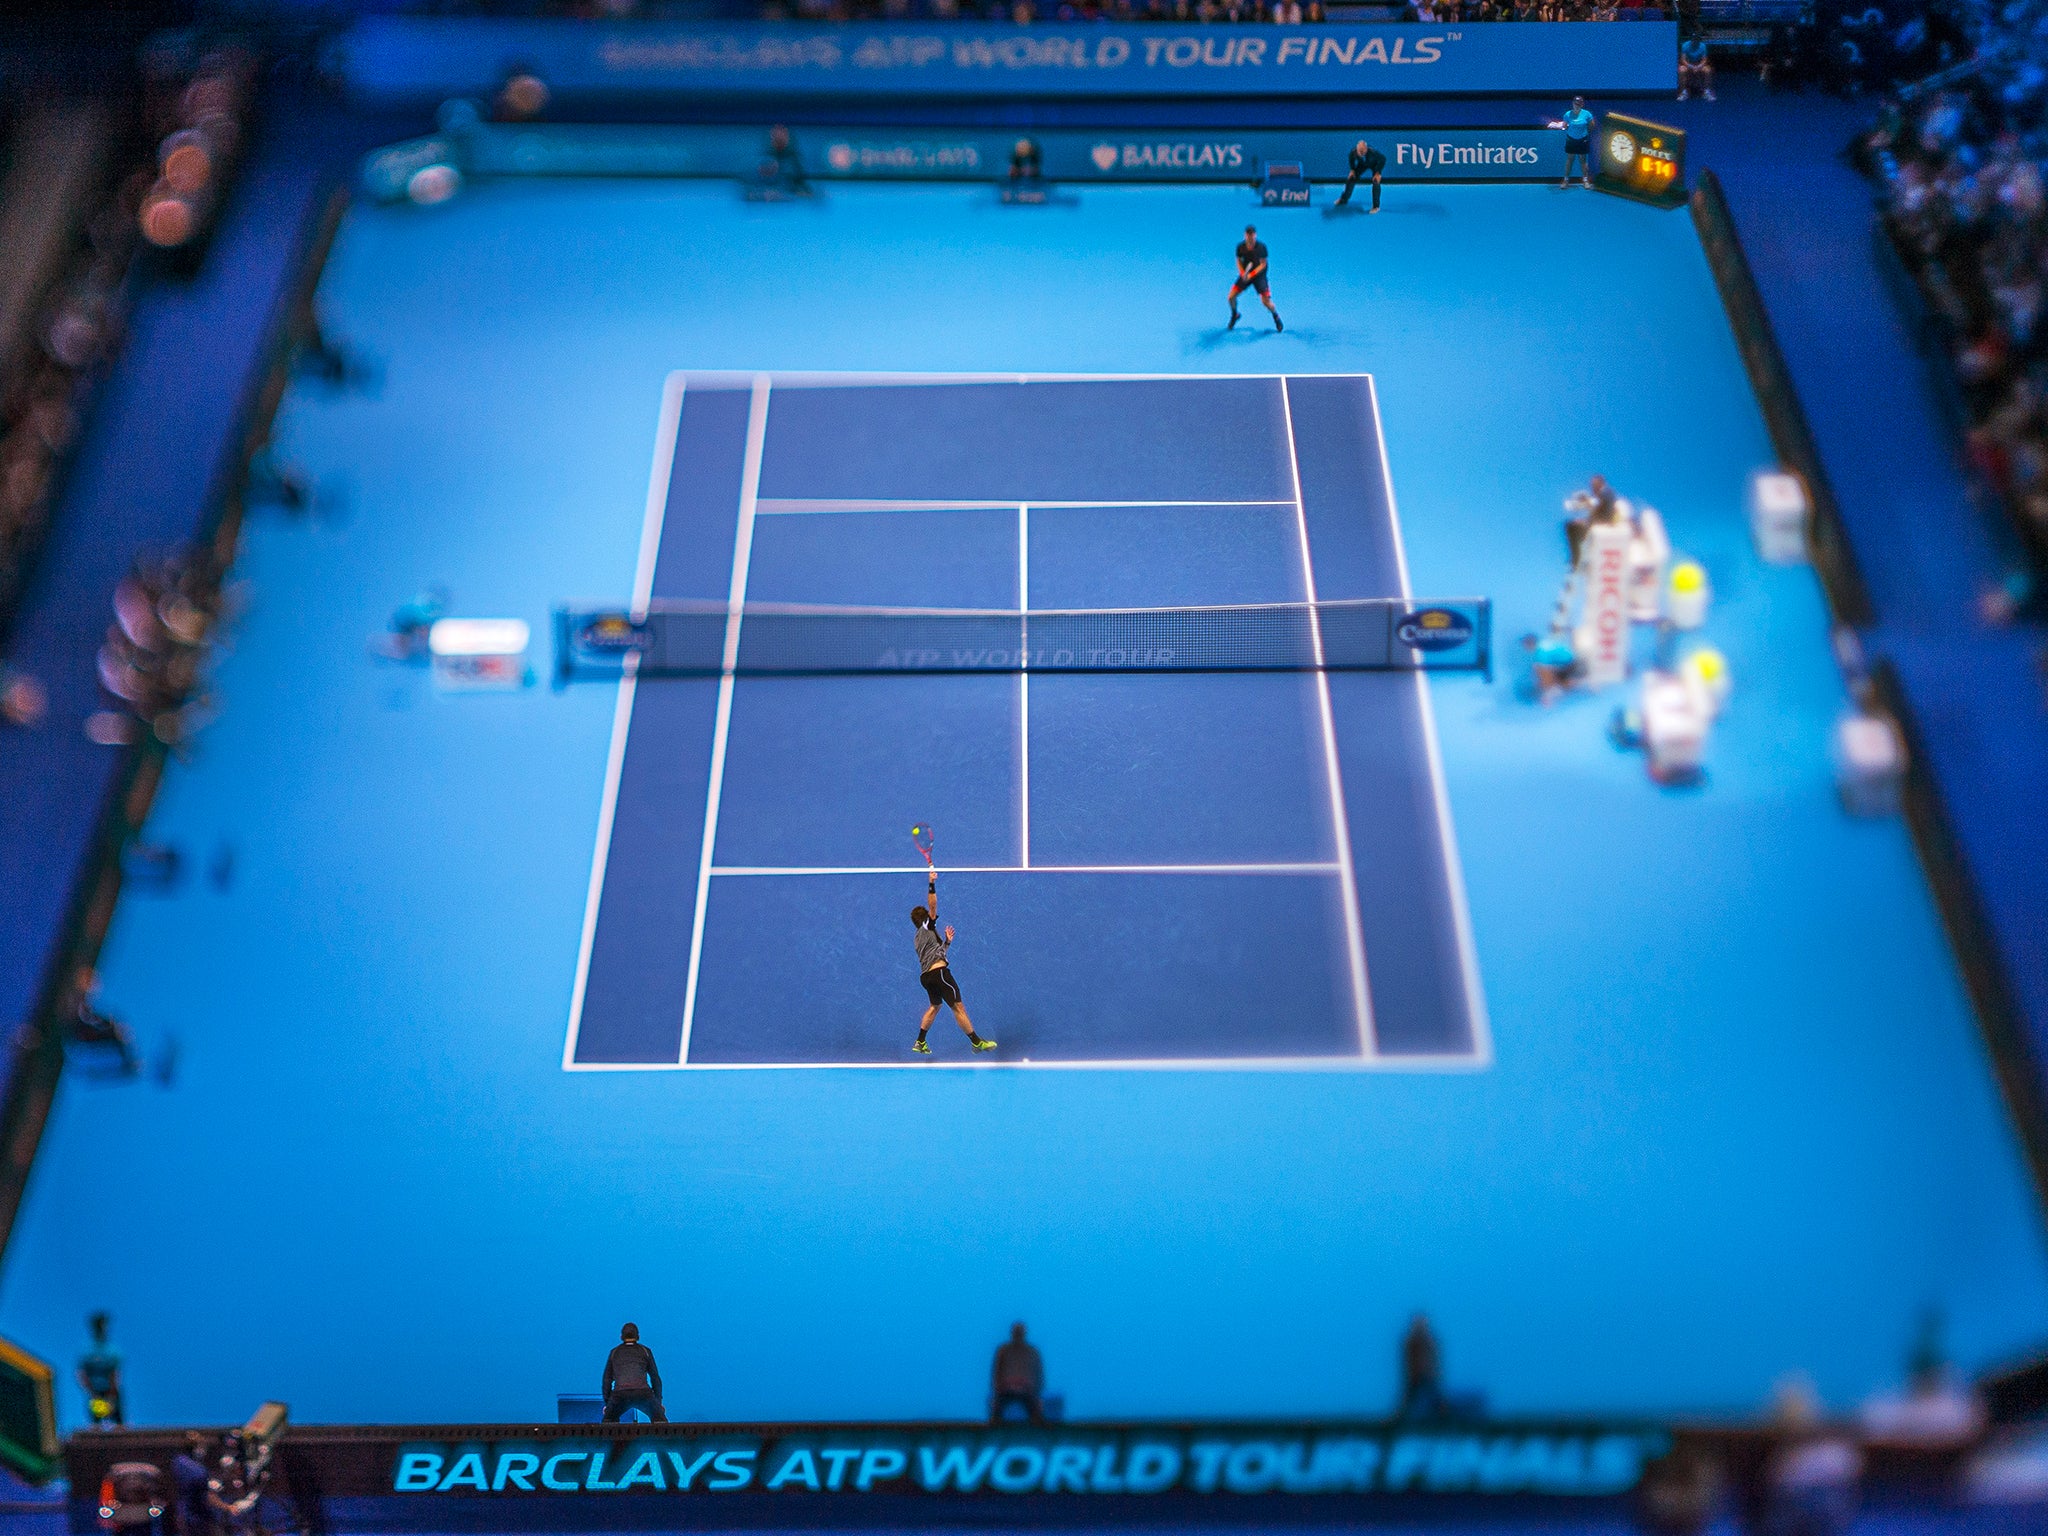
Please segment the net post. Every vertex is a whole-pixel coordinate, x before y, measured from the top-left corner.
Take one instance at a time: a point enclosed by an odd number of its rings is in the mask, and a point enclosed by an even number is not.
[[[572,671],[570,649],[571,620],[567,604],[556,604],[552,614],[553,643],[555,652],[552,685],[553,690],[559,692],[565,690],[571,680]]]
[[[1493,680],[1491,633],[1491,599],[1486,597],[1476,598],[1477,633],[1480,668],[1483,680],[1490,685]]]

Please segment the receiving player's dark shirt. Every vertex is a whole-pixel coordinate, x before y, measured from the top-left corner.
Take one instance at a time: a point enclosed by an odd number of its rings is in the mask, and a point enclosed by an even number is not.
[[[1256,273],[1263,275],[1261,270],[1267,262],[1268,256],[1267,247],[1261,241],[1248,241],[1240,243],[1236,250],[1236,255],[1241,271],[1248,275]]]
[[[1383,171],[1386,161],[1384,154],[1376,148],[1368,147],[1362,155],[1355,147],[1349,154],[1348,159],[1350,171],[1357,175],[1376,175]]]

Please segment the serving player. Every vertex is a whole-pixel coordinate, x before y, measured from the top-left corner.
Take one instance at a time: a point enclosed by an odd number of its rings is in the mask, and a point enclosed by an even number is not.
[[[930,1003],[922,1018],[913,1050],[919,1054],[931,1054],[926,1034],[942,1005],[949,1006],[975,1052],[995,1050],[998,1042],[978,1036],[964,1007],[959,987],[949,968],[948,950],[955,933],[950,925],[941,932],[936,922],[936,875],[929,875],[927,901],[913,908],[914,939],[920,967],[920,979]]]
[[[1253,289],[1272,316],[1276,332],[1284,331],[1284,325],[1271,298],[1267,274],[1268,266],[1268,248],[1258,239],[1255,225],[1246,225],[1244,241],[1236,249],[1237,277],[1229,293],[1230,317],[1228,328],[1234,328],[1239,321],[1238,295],[1248,288]]]

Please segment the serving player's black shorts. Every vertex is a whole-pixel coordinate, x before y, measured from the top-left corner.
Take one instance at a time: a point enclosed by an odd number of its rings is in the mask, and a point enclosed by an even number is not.
[[[961,1005],[961,994],[956,981],[946,964],[923,971],[920,980],[933,1006],[948,1005],[957,1007]]]
[[[1234,285],[1232,291],[1232,297],[1248,288],[1254,289],[1262,298],[1270,295],[1267,275],[1262,272],[1258,275],[1248,279],[1240,276]]]

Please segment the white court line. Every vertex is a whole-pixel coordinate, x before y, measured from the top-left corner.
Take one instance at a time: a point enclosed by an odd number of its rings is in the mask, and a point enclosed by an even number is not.
[[[1445,867],[1471,1024],[1473,1060],[1480,1065],[1492,1064],[1493,1044],[1459,850],[1456,838],[1426,672],[1419,668],[1413,672],[1422,724],[1443,860]],[[1377,398],[1376,383],[1368,376],[1366,380],[1380,454],[1380,462],[1389,519],[1395,535],[1395,547],[1402,599],[1413,601],[1385,435]]]
[[[1457,904],[1457,913],[1475,1014],[1477,1055],[1172,1058],[992,1062],[688,1063],[688,1015],[685,1022],[685,1040],[677,1061],[648,1063],[577,1063],[573,1058],[586,973],[626,727],[631,715],[630,678],[622,681],[622,706],[615,718],[613,749],[578,970],[576,1003],[564,1056],[565,1071],[937,1070],[1310,1071],[1462,1072],[1484,1070],[1491,1064],[1491,1039],[1486,1027],[1460,867],[1456,861],[1433,718],[1425,707],[1424,721]],[[659,496],[650,487],[649,516],[658,516],[665,507],[675,425],[685,386],[746,387],[764,396],[768,386],[799,388],[841,385],[920,385],[958,383],[1104,382],[1191,379],[1280,379],[1288,415],[1290,454],[1294,448],[1285,374],[1128,374],[958,375],[857,373],[768,375],[677,370],[665,382],[663,436],[658,440],[656,468],[662,482]],[[1356,903],[1355,875],[1349,872],[1349,839],[1342,842],[1343,863],[1232,865],[966,867],[952,873],[1127,873],[1253,875],[1329,875],[1342,871],[1347,906]],[[720,876],[913,875],[924,871],[922,865],[862,867],[712,867],[708,873]],[[1380,438],[1381,464],[1405,595],[1408,585],[1383,431]],[[693,1011],[706,893],[702,863],[692,952],[689,1008]],[[1231,505],[1289,505],[1285,502],[1136,502],[1118,501],[1041,504],[1077,507]],[[635,584],[642,601],[651,588],[652,564],[644,528],[642,579]],[[1301,529],[1305,574],[1312,577],[1296,461],[1296,507]],[[1367,377],[1376,426],[1379,418],[1376,390],[1370,378],[1350,371],[1295,375],[1299,377]],[[978,503],[942,502],[905,506],[905,510],[978,508]],[[729,728],[729,700],[721,699],[720,733]],[[1418,691],[1427,704],[1426,681],[1417,673]],[[1004,510],[1014,502],[988,502],[988,510]],[[715,768],[722,774],[722,733]],[[707,862],[712,843],[707,834],[704,857]],[[758,456],[752,464],[758,489]],[[732,685],[729,670],[721,693]],[[1326,725],[1326,746],[1335,747]],[[1317,676],[1327,691],[1326,673]]]
[[[616,701],[603,791],[572,994],[570,1019],[564,1046],[564,1069],[571,1067],[578,1040],[620,782],[636,692],[637,654],[627,656]],[[685,375],[672,372],[665,380],[634,581],[634,613],[642,616],[650,599],[665,514],[685,386]]]
[[[597,922],[606,873],[619,786],[636,691],[636,657],[628,656],[617,694],[604,785],[572,994],[569,1026],[565,1040],[563,1062],[565,1069],[574,1065]]]
[[[1316,666],[1315,681],[1323,736],[1324,758],[1338,858],[1350,973],[1361,1054],[1369,1057],[1377,1055],[1361,914],[1335,735],[1332,704],[1319,621],[1312,606],[1309,611],[1312,648]],[[1298,523],[1299,542],[1306,601],[1313,605],[1317,597],[1302,494],[1287,378],[1282,375],[1280,383]]]
[[[928,373],[836,371],[773,372],[769,377],[776,388],[824,388],[858,386],[913,386],[975,384],[1087,383],[1269,380],[1286,375],[1267,373],[1021,373]],[[740,370],[678,370],[679,375],[700,387],[729,388],[750,387],[759,374]],[[1323,374],[1298,373],[1297,377],[1359,377],[1355,369]]]
[[[664,1072],[868,1070],[901,1071],[1152,1071],[1365,1072],[1431,1074],[1485,1071],[1487,1064],[1468,1055],[1364,1056],[1349,1054],[1336,1056],[1100,1059],[934,1061],[922,1058],[903,1061],[669,1063],[576,1063],[569,1070],[583,1072]]]
[[[1014,500],[939,499],[929,500],[762,498],[756,509],[760,515],[815,515],[852,513],[1002,511],[1018,505]],[[1044,509],[1092,509],[1211,507],[1285,507],[1293,504],[1285,499],[1222,500],[1148,500],[1126,499],[1094,501],[1036,501],[1032,504]]]
[[[755,377],[751,398],[729,596],[722,672],[718,698],[690,948],[678,1064],[687,1062],[700,972],[703,939],[728,740],[734,683],[764,447],[770,380],[766,374]]]
[[[1020,865],[1030,867],[1029,684],[1029,627],[1026,618],[1023,631],[1024,647],[1020,659],[1019,682]],[[1021,503],[1018,507],[1019,564],[1018,569],[1018,606],[1021,613],[1029,611],[1029,506]]]
[[[633,593],[634,616],[644,616],[652,595],[660,539],[663,529],[682,406],[686,385],[681,375],[671,373],[665,381],[653,472],[650,477]]]
[[[1055,865],[947,866],[947,874],[963,874],[1274,875],[1327,875],[1337,873],[1342,866],[1334,862],[1292,862],[1284,863],[1177,864],[1155,865]],[[710,874],[715,877],[776,877],[897,875],[926,873],[925,865],[891,866],[714,866]]]

